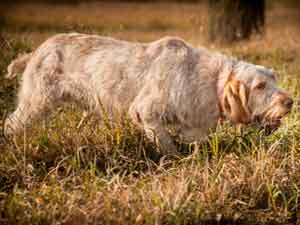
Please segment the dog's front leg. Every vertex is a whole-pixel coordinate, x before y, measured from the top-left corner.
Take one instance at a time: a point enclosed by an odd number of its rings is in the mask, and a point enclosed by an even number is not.
[[[149,140],[155,143],[161,153],[165,155],[177,155],[177,148],[174,143],[169,133],[163,125],[163,124],[159,117],[161,113],[158,113],[160,108],[158,104],[155,104],[155,102],[149,101],[145,105],[145,101],[138,101],[130,107],[129,114],[134,124],[137,124],[140,128],[144,130],[146,135]]]
[[[157,123],[144,123],[143,126],[143,128],[147,137],[148,138],[154,143],[155,143],[161,153],[165,155],[176,155],[177,153],[177,148],[174,144],[173,141],[168,132],[163,126]]]

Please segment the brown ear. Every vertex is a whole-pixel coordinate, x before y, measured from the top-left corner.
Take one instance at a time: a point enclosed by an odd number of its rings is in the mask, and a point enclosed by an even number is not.
[[[248,104],[249,91],[246,85],[242,82],[235,79],[231,76],[228,80],[224,88],[223,106],[226,116],[231,120],[236,123],[246,123],[250,122],[250,118],[251,114],[249,109]]]

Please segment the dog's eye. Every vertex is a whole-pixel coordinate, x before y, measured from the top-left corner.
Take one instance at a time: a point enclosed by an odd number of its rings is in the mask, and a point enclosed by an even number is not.
[[[266,86],[266,82],[261,82],[255,86],[255,89],[259,90],[263,90]]]

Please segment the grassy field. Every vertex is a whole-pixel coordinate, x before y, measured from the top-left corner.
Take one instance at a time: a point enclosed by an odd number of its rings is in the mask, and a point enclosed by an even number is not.
[[[54,113],[48,122],[34,128],[32,133],[25,133],[20,137],[6,139],[1,132],[0,143],[0,224],[8,225],[19,224],[79,224],[137,224],[300,224],[300,115],[298,103],[300,92],[300,45],[298,40],[300,35],[300,9],[292,6],[273,3],[268,5],[265,36],[254,37],[250,41],[236,43],[230,46],[220,46],[214,45],[206,40],[206,31],[207,11],[205,5],[192,3],[166,3],[128,4],[92,3],[75,6],[66,5],[62,6],[31,4],[13,6],[5,12],[6,22],[3,31],[4,40],[0,41],[0,124],[2,128],[4,117],[15,108],[15,98],[20,78],[10,81],[4,79],[5,70],[10,60],[20,53],[32,50],[48,37],[56,33],[74,31],[106,35],[133,41],[151,41],[166,35],[180,36],[195,46],[205,46],[214,51],[220,51],[244,60],[274,68],[278,73],[279,85],[289,91],[294,98],[296,103],[292,113],[287,117],[279,130],[267,137],[254,128],[245,128],[241,129],[225,124],[212,134],[208,142],[197,146],[190,145],[182,147],[181,157],[165,158],[158,155],[153,145],[147,141],[142,133],[126,120],[113,123],[109,122],[102,126],[92,119],[79,128],[77,127],[82,115],[74,106],[67,106]]]

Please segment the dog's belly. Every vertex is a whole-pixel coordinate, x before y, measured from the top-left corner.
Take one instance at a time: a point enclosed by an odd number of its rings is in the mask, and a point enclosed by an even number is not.
[[[188,128],[184,127],[185,128],[180,129],[179,134],[180,138],[185,142],[194,142],[192,141],[201,142],[207,140],[209,134],[214,132],[217,125],[217,120],[212,120],[211,119],[210,124],[206,124],[200,127],[192,127]]]

